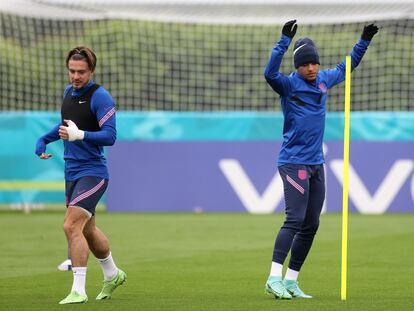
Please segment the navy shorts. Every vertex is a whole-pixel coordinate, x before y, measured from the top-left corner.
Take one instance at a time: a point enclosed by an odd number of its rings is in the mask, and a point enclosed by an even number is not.
[[[73,181],[66,181],[66,206],[75,206],[80,207],[84,209],[89,212],[88,214],[94,215],[96,207],[100,199],[106,190],[108,184],[108,180],[97,177],[90,176],[86,176]]]

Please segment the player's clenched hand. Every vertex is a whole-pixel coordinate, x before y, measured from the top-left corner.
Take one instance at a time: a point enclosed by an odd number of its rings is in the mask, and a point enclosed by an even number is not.
[[[379,28],[375,25],[374,24],[370,24],[366,26],[365,26],[361,35],[361,38],[366,41],[371,41],[374,35],[378,32]]]
[[[282,29],[282,34],[290,38],[292,38],[295,36],[297,29],[297,27],[296,20],[292,20],[285,23]]]
[[[67,130],[67,126],[63,125],[60,125],[59,128],[59,135],[62,140],[68,140],[69,136]]]

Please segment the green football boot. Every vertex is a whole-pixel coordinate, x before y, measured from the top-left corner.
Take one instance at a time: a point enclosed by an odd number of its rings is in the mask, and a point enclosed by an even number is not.
[[[117,274],[112,280],[103,282],[103,288],[96,298],[96,300],[110,299],[113,292],[117,287],[123,284],[126,280],[126,273],[118,268],[118,272]]]
[[[271,276],[270,276],[267,281],[265,285],[265,293],[273,295],[276,299],[291,299],[292,297],[285,287],[281,277]]]
[[[284,280],[283,283],[288,292],[290,293],[293,298],[314,298],[311,296],[306,294],[299,288],[298,283],[297,281],[291,280]]]
[[[72,304],[85,303],[89,300],[88,299],[87,295],[82,295],[75,291],[72,291],[68,296],[59,302],[59,304]]]

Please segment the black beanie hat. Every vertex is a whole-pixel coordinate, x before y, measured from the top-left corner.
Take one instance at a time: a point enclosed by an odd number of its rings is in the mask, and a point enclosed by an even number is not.
[[[306,64],[311,63],[320,64],[319,59],[319,57],[317,49],[313,41],[309,38],[305,37],[306,38],[301,38],[296,41],[294,45],[294,49],[293,53],[294,59],[294,65],[296,69],[300,66]]]

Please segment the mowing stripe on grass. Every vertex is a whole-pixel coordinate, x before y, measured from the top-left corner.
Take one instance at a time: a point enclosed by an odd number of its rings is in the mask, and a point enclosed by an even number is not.
[[[52,191],[63,191],[65,188],[65,183],[62,181],[34,181],[16,180],[12,181],[4,180],[0,180],[0,191],[20,191],[29,190]]]

